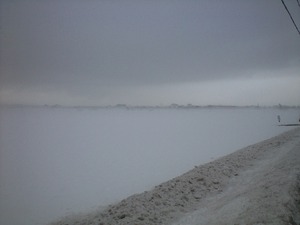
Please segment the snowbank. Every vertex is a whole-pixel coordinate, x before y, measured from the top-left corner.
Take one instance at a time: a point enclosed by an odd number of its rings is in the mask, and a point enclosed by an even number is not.
[[[55,225],[76,224],[104,225],[165,224],[183,225],[202,224],[264,224],[268,223],[277,224],[294,224],[300,222],[299,207],[300,195],[299,191],[300,167],[300,129],[298,128],[254,145],[249,146],[212,162],[199,166],[180,176],[156,186],[153,190],[131,196],[114,205],[110,205],[106,208],[90,214],[73,216],[51,224]]]

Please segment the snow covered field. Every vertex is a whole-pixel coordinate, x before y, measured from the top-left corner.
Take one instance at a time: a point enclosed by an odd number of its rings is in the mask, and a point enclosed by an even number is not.
[[[5,225],[13,224],[18,225],[43,225],[60,217],[73,213],[92,210],[101,205],[106,205],[122,199],[132,194],[142,192],[150,189],[162,182],[177,176],[196,166],[225,155],[243,147],[250,145],[291,129],[293,127],[278,127],[277,115],[281,116],[281,123],[297,123],[299,118],[299,111],[295,109],[184,109],[157,109],[153,110],[143,109],[103,109],[93,110],[89,109],[45,108],[0,108],[0,224]]]

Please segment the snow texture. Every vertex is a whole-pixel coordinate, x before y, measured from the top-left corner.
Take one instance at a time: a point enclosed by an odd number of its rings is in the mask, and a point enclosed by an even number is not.
[[[185,225],[216,224],[300,224],[300,129],[298,128],[275,137],[247,147],[209,163],[197,167],[184,174],[159,185],[152,190],[130,196],[118,203],[110,205],[104,209],[89,214],[70,216],[50,225],[82,224],[99,225],[129,225],[162,224]]]

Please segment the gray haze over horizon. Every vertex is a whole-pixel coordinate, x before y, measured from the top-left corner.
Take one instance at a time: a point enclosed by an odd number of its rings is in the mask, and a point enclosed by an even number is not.
[[[0,45],[0,104],[50,104],[73,105],[112,105],[116,104],[143,105],[193,104],[200,105],[212,104],[233,105],[300,105],[300,37],[292,23],[280,0],[239,0],[186,0],[161,0],[94,1],[66,0],[59,1],[35,0],[0,0],[0,24],[1,28]],[[285,0],[287,5],[296,23],[300,27],[300,8],[294,0]]]

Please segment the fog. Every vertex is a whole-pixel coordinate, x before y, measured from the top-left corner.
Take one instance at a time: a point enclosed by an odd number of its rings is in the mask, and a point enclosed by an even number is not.
[[[183,173],[197,165],[202,164],[246,146],[268,138],[293,128],[278,126],[277,115],[281,116],[281,123],[297,123],[299,118],[299,110],[294,109],[256,108],[224,109],[209,108],[203,109],[119,109],[115,108],[107,109],[87,109],[36,107],[0,108],[0,225],[42,225],[59,218],[74,213],[88,211],[115,202],[132,194],[148,190],[160,183]]]

